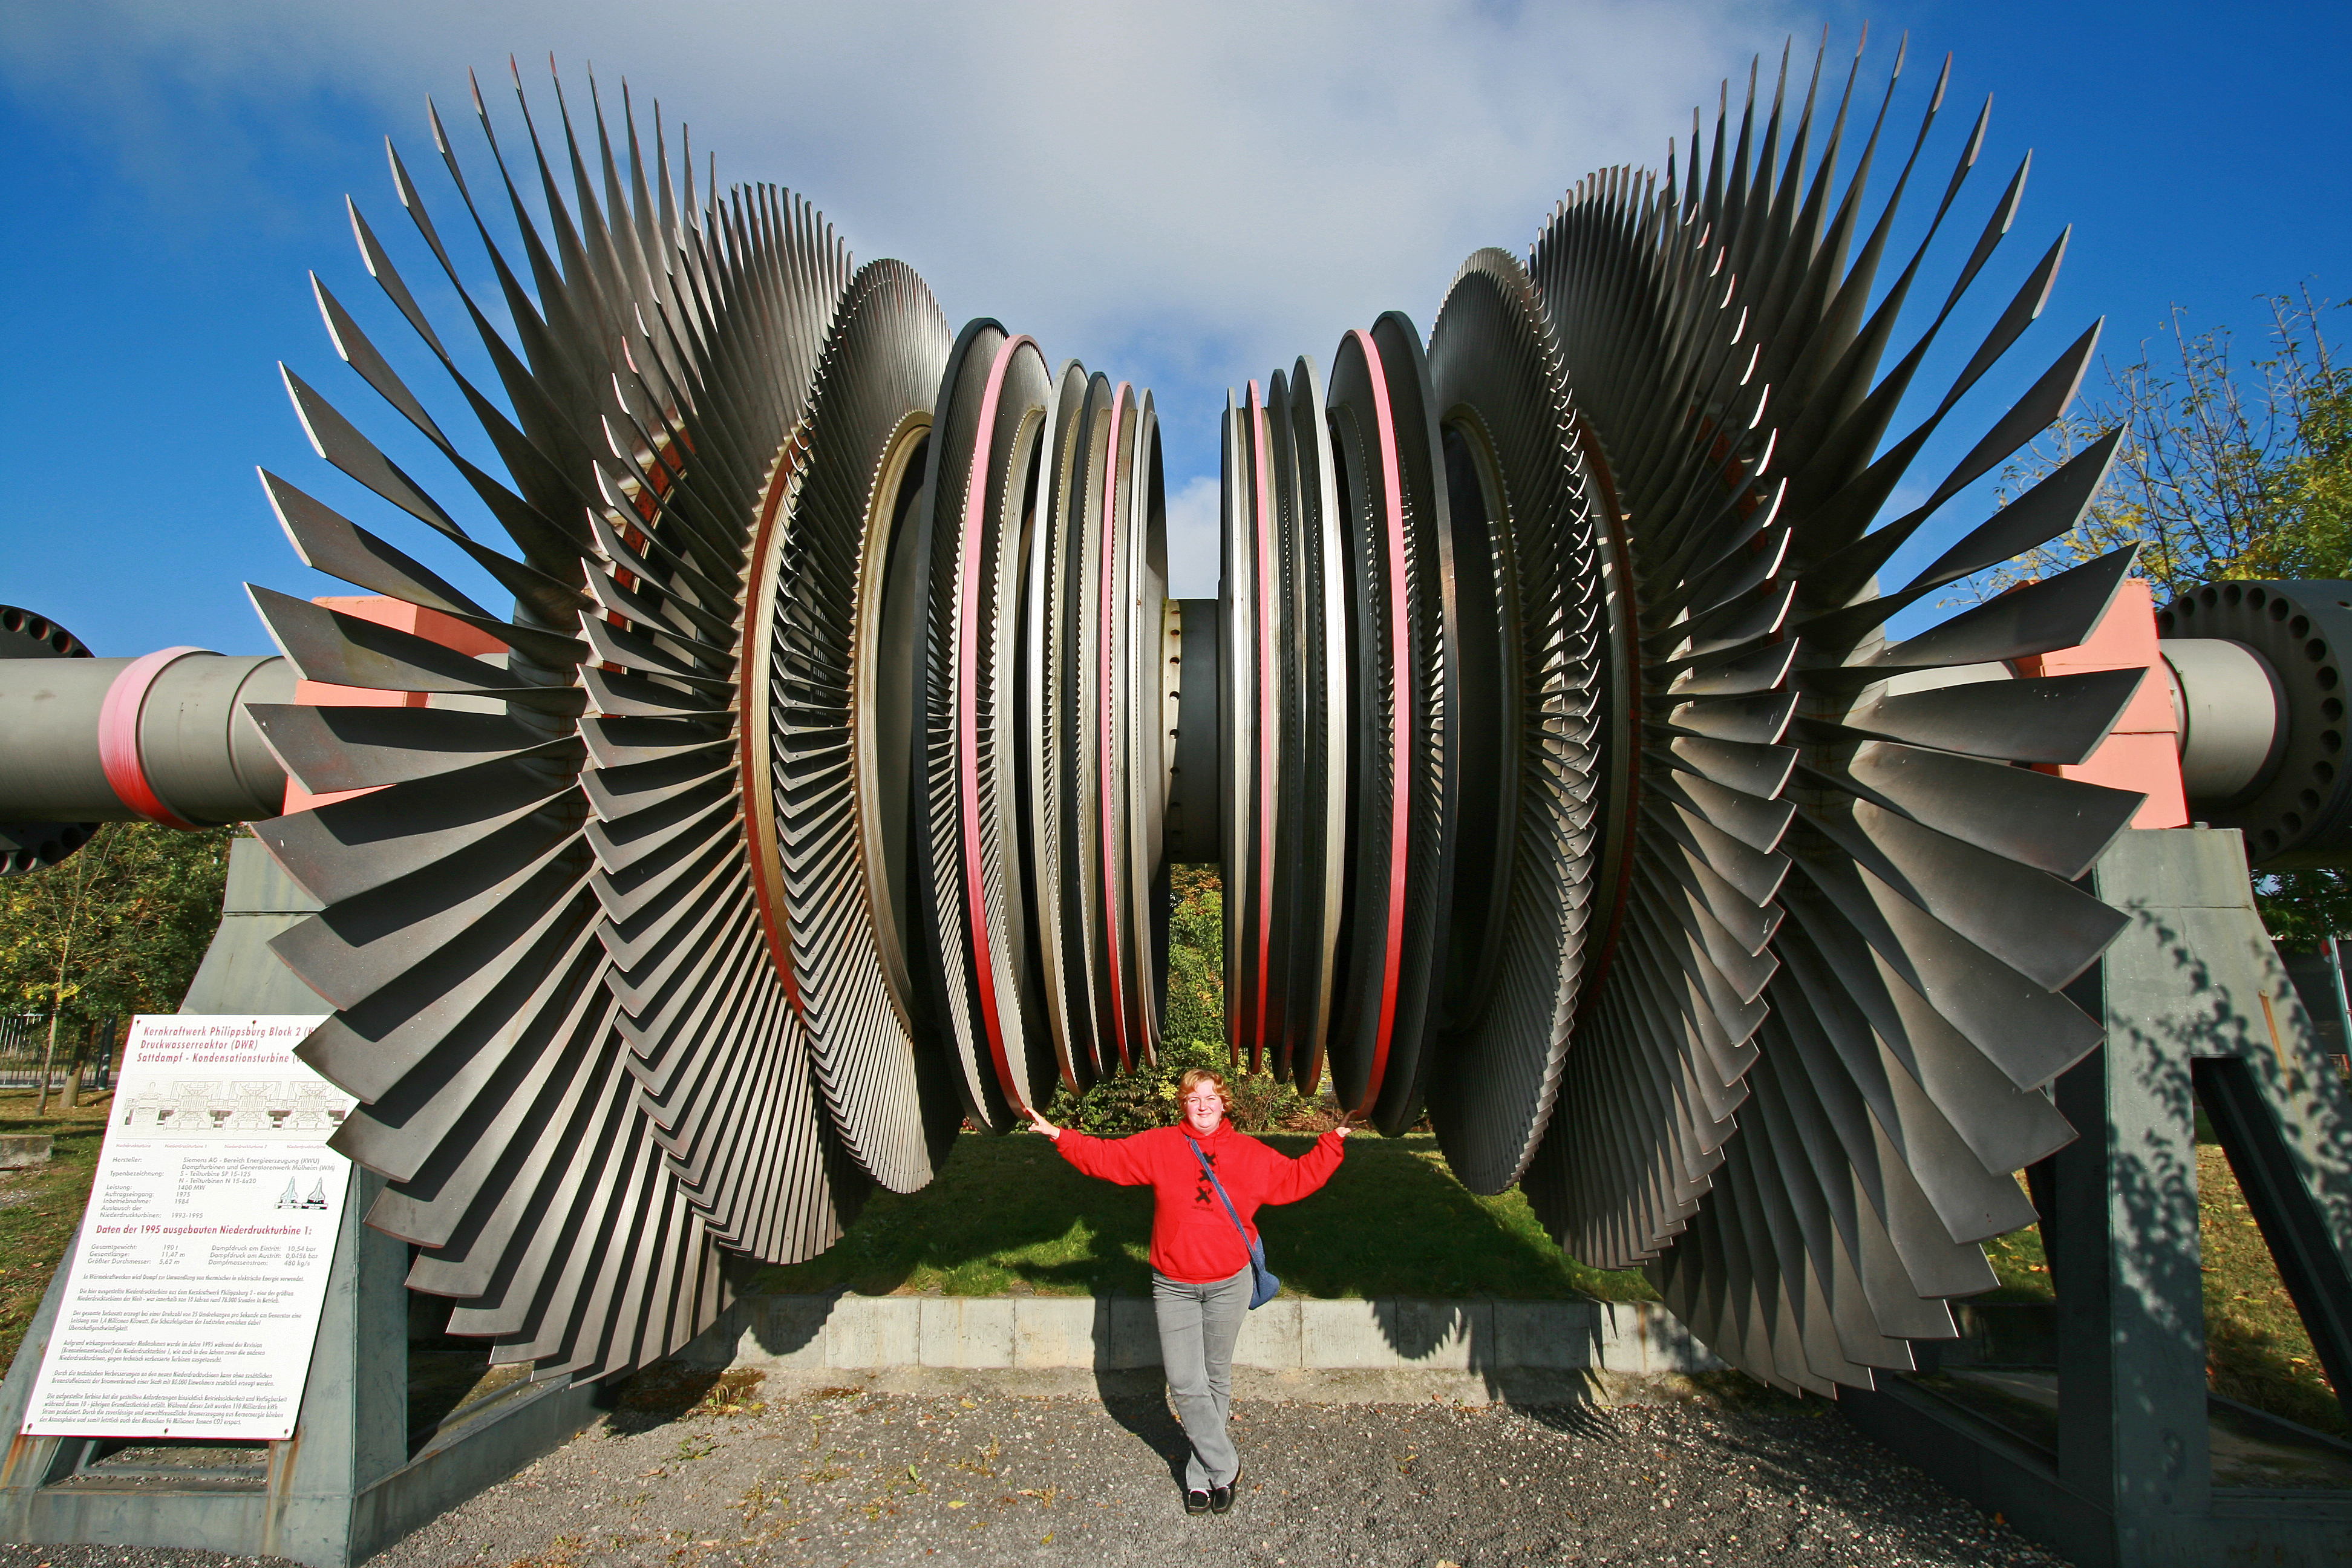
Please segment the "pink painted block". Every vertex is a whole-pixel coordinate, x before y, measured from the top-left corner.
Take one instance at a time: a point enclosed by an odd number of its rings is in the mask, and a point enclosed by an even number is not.
[[[2131,826],[2137,829],[2186,827],[2189,819],[2175,741],[2170,733],[2118,731],[2113,734],[2084,763],[2051,769],[2061,775],[2116,788],[2147,793],[2147,800],[2134,816]]]
[[[507,646],[493,637],[445,613],[381,595],[318,597],[313,603],[348,616],[407,632],[470,656],[494,655],[508,651]]]
[[[2082,764],[2044,766],[2041,771],[2146,795],[2148,798],[2133,818],[2134,828],[2186,827],[2189,818],[2178,753],[2178,721],[2172,706],[2169,679],[2158,647],[2151,587],[2145,580],[2128,579],[2085,644],[2015,662],[2021,676],[2049,676],[2137,667],[2148,672],[2106,741]]]
[[[486,633],[446,614],[385,596],[319,596],[311,602],[350,616],[404,631],[472,657],[507,652],[507,646]],[[351,687],[300,679],[293,699],[297,703],[319,706],[426,707],[430,699],[426,693]],[[290,777],[287,781],[285,811],[289,814],[373,793],[373,788],[311,795]]]

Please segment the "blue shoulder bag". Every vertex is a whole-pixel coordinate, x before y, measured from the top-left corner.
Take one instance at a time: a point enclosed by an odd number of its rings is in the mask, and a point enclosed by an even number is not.
[[[1255,1310],[1276,1297],[1280,1281],[1267,1269],[1262,1243],[1250,1235],[1198,1142],[1188,1136],[1187,1141],[1244,1241],[1249,1255],[1253,1283],[1249,1309]]]

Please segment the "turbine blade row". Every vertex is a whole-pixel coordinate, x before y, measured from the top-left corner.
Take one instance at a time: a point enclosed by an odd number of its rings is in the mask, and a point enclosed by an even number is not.
[[[740,702],[747,583],[765,483],[808,426],[818,364],[850,277],[847,255],[807,203],[765,186],[707,204],[672,190],[666,140],[656,133],[650,169],[632,118],[617,154],[599,108],[591,148],[562,114],[566,190],[522,105],[541,211],[535,215],[491,136],[490,149],[531,283],[527,290],[490,235],[436,111],[434,138],[497,277],[513,344],[478,305],[396,153],[394,189],[496,368],[505,408],[465,378],[367,219],[352,208],[362,263],[440,365],[508,471],[501,479],[472,464],[331,289],[315,290],[337,353],[448,462],[514,552],[482,543],[305,380],[287,374],[298,413],[325,458],[457,549],[517,597],[512,620],[499,621],[415,557],[272,475],[264,485],[304,561],[418,610],[411,631],[256,589],[256,606],[305,678],[338,687],[432,695],[422,707],[341,707],[327,694],[255,715],[296,782],[313,794],[370,791],[257,826],[257,833],[328,908],[279,939],[278,951],[339,1011],[302,1048],[307,1060],[363,1098],[337,1146],[394,1179],[370,1221],[420,1246],[413,1287],[457,1299],[451,1329],[494,1337],[498,1360],[534,1362],[537,1377],[600,1376],[671,1352],[724,1306],[722,1248],[789,1262],[829,1246],[877,1179],[908,1187],[929,1176],[917,1095],[872,1093],[867,1079],[912,1082],[906,1034],[875,1047],[870,1021],[811,1029],[793,994],[790,913],[749,856],[746,805],[776,787],[747,773],[740,737],[768,716]]]
[[[1752,91],[1734,133],[1728,105],[1682,189],[1630,170],[1604,171],[1575,187],[1539,235],[1529,264],[1634,587],[1626,599],[1636,657],[1610,669],[1610,692],[1639,712],[1621,916],[1601,920],[1555,1114],[1524,1184],[1568,1250],[1600,1267],[1646,1266],[1671,1304],[1720,1355],[1784,1387],[1826,1393],[1912,1363],[1905,1341],[1951,1333],[1944,1300],[1992,1284],[1977,1243],[2033,1218],[2011,1173],[2073,1135],[2039,1090],[2098,1041],[2097,1026],[2058,993],[2120,930],[2122,917],[2069,885],[2137,808],[2139,798],[2030,770],[2088,754],[2128,702],[2137,673],[1952,684],[1944,673],[2084,642],[2132,564],[2124,552],[1888,646],[1884,621],[1939,586],[2064,531],[2088,501],[2113,447],[2057,472],[1899,592],[1881,597],[1872,574],[1942,505],[2057,416],[2079,377],[2096,329],[2071,344],[1915,510],[1872,527],[1929,437],[2042,312],[2064,243],[2052,245],[1924,418],[1890,445],[1885,437],[1933,345],[2015,219],[2024,171],[1997,200],[1948,299],[1882,375],[1910,287],[1979,155],[1985,121],[1969,133],[1920,247],[1868,314],[1881,256],[1945,91],[1938,81],[1901,176],[1850,261],[1885,108],[1841,192],[1837,168],[1853,79],[1818,159],[1807,163],[1814,99],[1792,117],[1776,94],[1759,147]]]
[[[557,88],[562,143],[544,142],[523,101],[528,162],[510,166],[474,95],[521,263],[501,252],[436,110],[434,141],[490,264],[512,339],[478,306],[396,152],[394,190],[488,354],[505,405],[467,381],[357,205],[351,210],[364,268],[443,370],[508,472],[478,468],[325,283],[314,289],[336,353],[448,465],[507,542],[488,545],[312,385],[287,372],[296,410],[322,458],[516,595],[512,619],[495,617],[425,563],[273,475],[263,483],[300,558],[388,601],[381,613],[252,590],[257,608],[311,689],[254,717],[301,789],[329,798],[257,829],[325,910],[281,937],[278,951],[338,1012],[303,1047],[306,1059],[363,1099],[337,1146],[394,1181],[370,1220],[422,1247],[412,1286],[459,1300],[450,1323],[547,1377],[604,1376],[677,1350],[724,1306],[723,1254],[792,1263],[830,1247],[876,1184],[907,1192],[929,1183],[965,1120],[1002,1131],[1020,1106],[1150,1058],[1158,1031],[1165,560],[1163,485],[1151,399],[1071,366],[1056,383],[1034,344],[981,321],[953,342],[922,279],[896,261],[859,269],[808,203],[773,187],[675,191],[658,124],[648,153],[625,101],[618,150],[597,104],[592,139],[577,133]]]

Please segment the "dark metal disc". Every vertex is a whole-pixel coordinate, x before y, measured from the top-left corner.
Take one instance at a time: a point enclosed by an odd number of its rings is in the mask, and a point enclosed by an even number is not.
[[[1630,672],[1611,669],[1596,502],[1576,436],[1559,354],[1526,271],[1506,252],[1477,252],[1459,272],[1432,333],[1431,367],[1440,405],[1461,612],[1463,793],[1446,994],[1445,1047],[1430,1079],[1430,1118],[1454,1173],[1475,1192],[1499,1193],[1520,1178],[1548,1124],[1580,997],[1601,856],[1598,821],[1603,730],[1614,687],[1630,684]]]
[[[845,291],[814,378],[807,419],[785,445],[767,482],[747,594],[745,763],[755,876],[772,942],[783,942],[803,1021],[845,1147],[886,1188],[910,1192],[931,1179],[937,1114],[925,1118],[921,1081],[931,1043],[916,1044],[914,985],[907,954],[906,772],[903,756],[884,758],[881,742],[912,718],[916,666],[886,633],[890,549],[920,488],[933,398],[951,339],[923,282],[901,263],[884,259],[861,268]]]
[[[1052,392],[1050,373],[1034,342],[983,320],[968,325],[949,355],[935,415],[925,501],[930,520],[929,595],[919,763],[927,843],[917,860],[919,903],[937,1016],[950,1034],[969,1112],[981,1126],[1000,1131],[1049,1096],[1059,1074],[1039,971],[1031,954],[1033,891],[1022,842],[1021,792],[1026,766],[1018,694],[1023,647],[1021,608],[1027,578],[1023,522],[1033,510],[1033,478]]]
[[[60,861],[89,840],[98,824],[0,822],[0,876],[19,874]],[[9,605],[0,605],[0,658],[90,658],[92,652],[68,631],[37,613]]]
[[[1354,641],[1351,704],[1358,733],[1349,786],[1355,805],[1346,949],[1334,981],[1340,1011],[1329,1041],[1333,1085],[1343,1103],[1369,1110],[1383,1131],[1401,1132],[1420,1118],[1425,1076],[1440,1028],[1459,784],[1458,607],[1434,395],[1418,334],[1403,315],[1389,312],[1369,331],[1350,332],[1339,348],[1328,396],[1334,461],[1348,529]]]

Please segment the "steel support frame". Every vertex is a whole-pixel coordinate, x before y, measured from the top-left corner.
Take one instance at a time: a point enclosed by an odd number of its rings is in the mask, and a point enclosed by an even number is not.
[[[2339,1392],[2352,1361],[2352,1110],[2342,1082],[2316,1049],[2309,1022],[2254,910],[2240,834],[2197,828],[2126,831],[2092,870],[2092,889],[2133,922],[2069,994],[2106,1025],[2106,1045],[2056,1082],[2054,1101],[2081,1136],[2056,1154],[2038,1194],[2055,1289],[2060,1430],[2053,1454],[1900,1377],[1840,1401],[1850,1420],[1962,1495],[2088,1568],[2175,1568],[2254,1561],[2284,1568],[2352,1562],[2352,1492],[2216,1488],[2211,1482],[2195,1134],[2200,1096]]]

